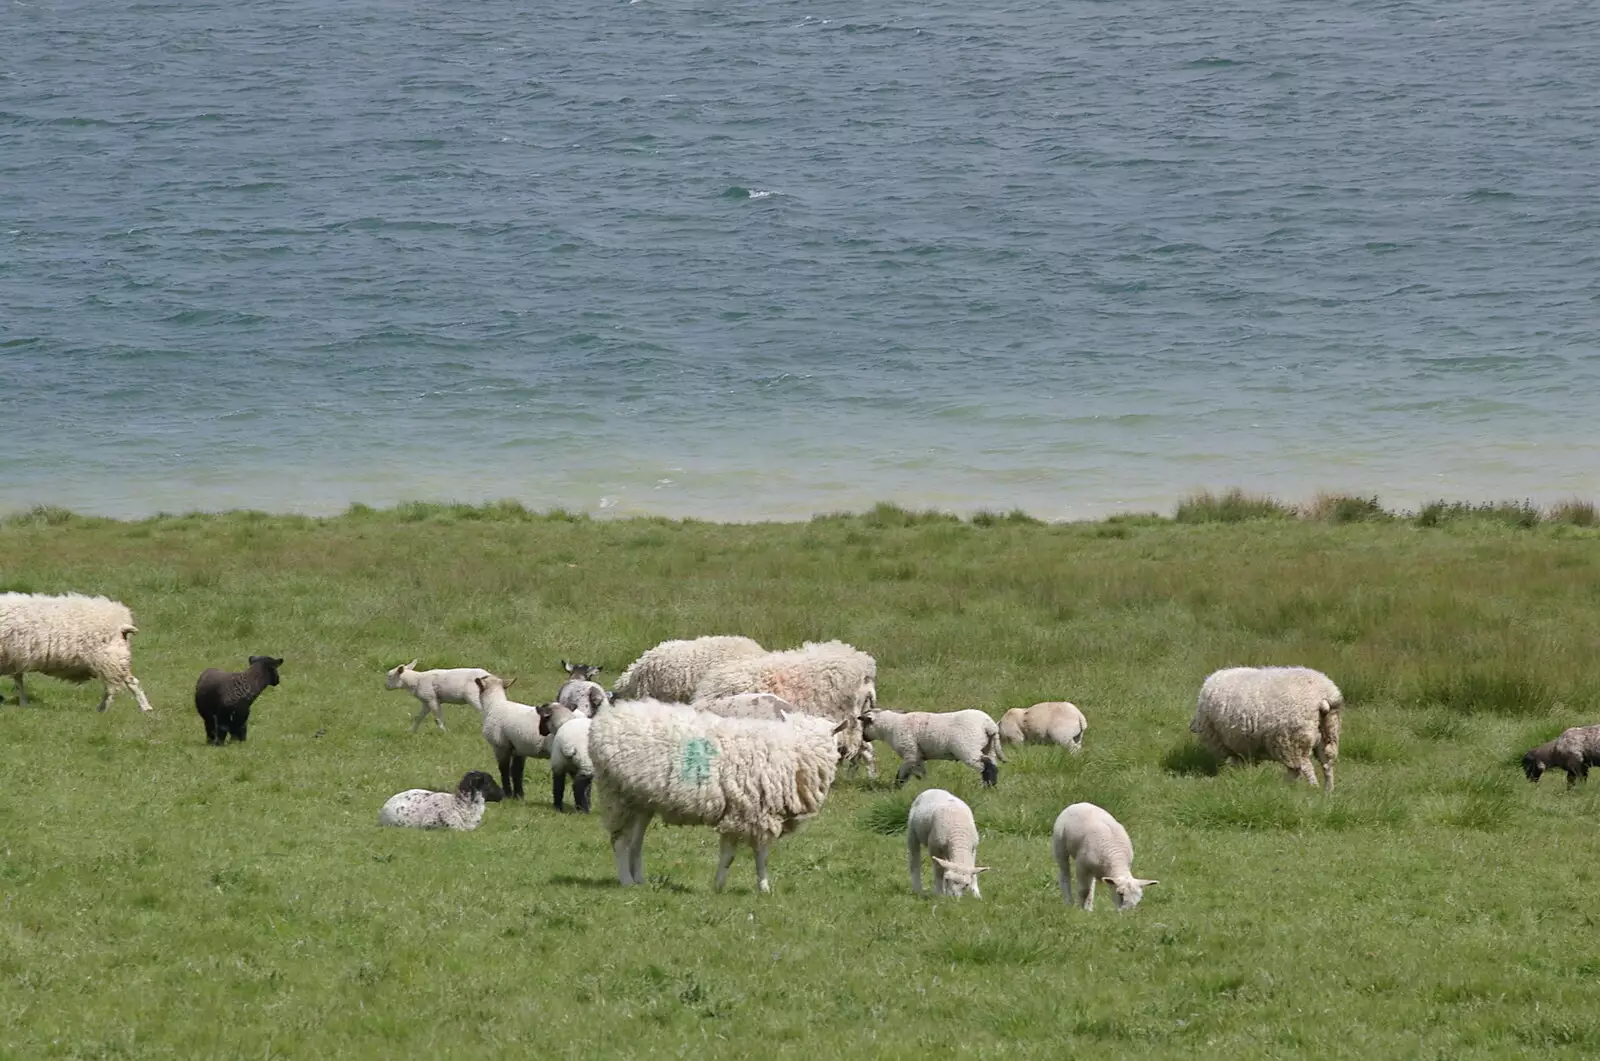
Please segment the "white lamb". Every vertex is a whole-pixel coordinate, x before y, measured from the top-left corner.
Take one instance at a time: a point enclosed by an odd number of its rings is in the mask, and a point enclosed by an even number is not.
[[[917,796],[910,808],[907,826],[908,867],[913,891],[922,893],[921,850],[926,846],[933,865],[934,895],[959,898],[964,892],[981,899],[977,875],[989,868],[976,865],[977,847],[980,839],[970,807],[961,799],[943,789],[928,789]]]
[[[1081,752],[1087,722],[1081,711],[1072,702],[1041,702],[1028,708],[1009,709],[1002,717],[999,724],[1002,743],[1014,744],[1053,744],[1066,748],[1074,754]]]
[[[1268,759],[1283,764],[1292,778],[1303,778],[1315,787],[1318,778],[1312,764],[1313,755],[1322,766],[1324,792],[1333,791],[1343,700],[1340,690],[1325,674],[1303,667],[1238,667],[1216,671],[1203,682],[1190,729],[1212,753],[1229,761]]]
[[[595,771],[587,746],[592,718],[557,701],[538,708],[540,719],[540,733],[545,736],[551,762],[553,805],[558,812],[565,812],[564,801],[567,778],[572,776],[575,805],[579,812],[590,812],[590,791]]]
[[[781,720],[789,713],[804,714],[782,698],[769,693],[743,693],[727,697],[697,700],[689,705],[699,711],[703,711],[723,717]]]
[[[671,640],[663,642],[645,652],[622,672],[611,690],[614,698],[620,700],[656,699],[661,701],[686,703],[695,698],[696,687],[706,673],[724,661],[763,654],[766,650],[751,638],[741,636],[712,635],[690,640]]]
[[[384,804],[379,816],[379,825],[421,828],[445,828],[464,831],[473,830],[480,824],[487,802],[502,800],[503,792],[486,772],[470,771],[462,779],[455,792],[439,792],[423,789],[406,790],[393,796]]]
[[[142,713],[153,710],[131,668],[131,636],[138,631],[125,604],[99,596],[0,593],[0,674],[13,676],[20,705],[28,705],[23,675],[29,671],[77,683],[97,679],[106,685],[97,709],[105,712],[118,689],[132,692]]]
[[[524,798],[524,770],[527,757],[546,757],[550,754],[545,735],[541,734],[541,717],[538,708],[509,700],[505,693],[518,679],[505,680],[493,675],[475,679],[479,693],[483,737],[493,750],[501,773],[501,786],[507,795],[519,800]]]
[[[837,640],[823,643],[808,642],[798,649],[768,653],[726,661],[705,674],[695,691],[695,700],[712,700],[740,694],[767,692],[782,698],[799,711],[850,724],[845,732],[850,767],[865,764],[869,777],[876,777],[877,769],[871,745],[861,737],[858,716],[876,706],[876,663],[873,657]]]
[[[754,848],[759,892],[770,892],[766,861],[772,844],[821,810],[840,761],[835,731],[843,728],[818,717],[795,715],[784,721],[726,718],[654,701],[618,701],[595,717],[589,731],[589,745],[619,879],[624,886],[643,883],[642,845],[646,830],[655,815],[669,824],[713,826],[722,837],[715,887],[721,891],[740,841]]]
[[[555,700],[576,712],[590,717],[611,700],[605,689],[593,679],[604,668],[600,665],[573,663],[562,660],[562,667],[569,677],[559,690]]]
[[[913,775],[926,776],[925,761],[930,759],[958,761],[978,770],[985,786],[995,786],[999,777],[1000,745],[999,729],[993,719],[981,710],[971,709],[945,713],[899,712],[879,709],[861,715],[862,731],[866,740],[884,740],[903,759],[896,780],[897,788]]]
[[[1064,901],[1069,905],[1079,905],[1092,912],[1094,887],[1097,881],[1103,881],[1114,890],[1119,911],[1129,910],[1140,902],[1144,888],[1158,884],[1157,880],[1138,879],[1131,875],[1133,848],[1126,829],[1109,813],[1096,805],[1084,802],[1071,805],[1064,809],[1053,824],[1052,848],[1058,867],[1058,882]],[[1073,876],[1075,862],[1077,879],[1075,891]]]
[[[471,705],[481,712],[482,707],[476,679],[491,676],[489,671],[479,668],[458,668],[421,671],[416,670],[420,658],[389,669],[386,678],[386,688],[390,690],[405,689],[412,693],[423,705],[414,720],[412,729],[414,733],[431,712],[440,731],[445,731],[440,704],[447,703]]]

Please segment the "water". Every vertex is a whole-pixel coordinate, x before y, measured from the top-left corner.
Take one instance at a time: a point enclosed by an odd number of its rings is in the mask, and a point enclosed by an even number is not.
[[[749,519],[863,507],[881,498],[961,510],[1018,506],[1053,519],[1168,506],[1191,488],[1237,484],[1294,498],[1338,488],[1410,505],[1431,498],[1600,496],[1600,8],[1586,0],[1069,2],[704,2],[264,0],[245,5],[185,0],[0,0],[0,511],[43,502],[114,515],[239,506],[316,512],[409,499],[518,498],[535,507]]]

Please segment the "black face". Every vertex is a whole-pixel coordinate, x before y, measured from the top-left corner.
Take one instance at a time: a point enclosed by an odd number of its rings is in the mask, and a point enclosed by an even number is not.
[[[283,664],[284,659],[267,656],[252,656],[249,661],[253,665],[261,664],[266,672],[269,685],[274,686],[279,684],[278,668]]]
[[[503,791],[490,775],[482,771],[472,771],[464,776],[458,790],[460,794],[467,795],[480,794],[486,802],[495,802],[503,800]]]
[[[539,727],[538,732],[540,736],[549,736],[551,732],[551,709],[549,705],[545,705],[536,709],[539,716]]]
[[[1545,765],[1540,759],[1535,751],[1530,751],[1522,758],[1522,765],[1529,782],[1538,782],[1545,769]]]
[[[562,664],[564,671],[574,679],[587,680],[594,680],[595,676],[602,671],[604,665],[595,665],[580,663],[573,663],[563,660]]]

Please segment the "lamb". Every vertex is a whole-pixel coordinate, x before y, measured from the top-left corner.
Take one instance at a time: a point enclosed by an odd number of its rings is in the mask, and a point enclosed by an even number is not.
[[[408,689],[423,705],[413,721],[412,732],[416,732],[424,719],[431,713],[440,731],[445,731],[440,705],[444,703],[469,704],[481,712],[480,693],[475,683],[478,678],[489,677],[491,672],[480,668],[462,668],[416,671],[420,658],[398,665],[387,672],[386,686],[387,690]]]
[[[851,770],[864,763],[869,777],[875,778],[877,771],[871,743],[862,738],[857,718],[876,706],[876,663],[873,657],[837,640],[823,643],[806,642],[800,649],[767,653],[730,660],[708,671],[696,687],[693,700],[712,700],[744,693],[768,692],[780,697],[802,712],[849,723],[846,739]]]
[[[1039,702],[1028,708],[1017,708],[1009,710],[1002,716],[999,725],[1002,742],[1012,744],[1056,744],[1075,754],[1080,753],[1087,722],[1081,711],[1072,702]]]
[[[285,660],[268,656],[250,656],[248,669],[241,672],[226,672],[216,668],[209,668],[202,672],[196,683],[194,698],[196,709],[204,723],[208,745],[223,746],[230,735],[236,743],[245,741],[251,705],[266,689],[279,684],[279,669]]]
[[[1118,911],[1130,910],[1140,902],[1144,889],[1160,882],[1136,878],[1131,873],[1133,850],[1127,831],[1111,814],[1094,804],[1083,802],[1067,806],[1054,822],[1051,847],[1058,867],[1058,881],[1063,899],[1068,905],[1080,904],[1085,911],[1092,911],[1095,883],[1102,880],[1115,891]],[[1076,892],[1073,879],[1074,862],[1077,875]]]
[[[601,665],[575,664],[562,660],[562,667],[569,677],[558,692],[556,700],[573,711],[592,717],[594,713],[610,701],[610,696],[600,684],[592,680],[602,669]]]
[[[467,832],[478,827],[488,803],[503,800],[503,791],[486,772],[474,770],[464,775],[455,792],[437,792],[424,789],[410,789],[392,796],[383,806],[379,815],[379,825],[419,828],[445,828]]]
[[[545,736],[551,762],[553,805],[558,812],[565,812],[564,801],[567,778],[572,775],[575,804],[578,811],[586,813],[590,812],[590,790],[594,776],[594,769],[588,748],[590,717],[557,701],[537,708],[540,718],[539,732]]]
[[[1237,667],[1215,671],[1203,683],[1190,729],[1210,752],[1229,761],[1263,758],[1284,764],[1291,779],[1299,777],[1316,787],[1318,778],[1311,762],[1313,755],[1322,765],[1324,793],[1333,792],[1343,698],[1337,686],[1324,674],[1304,667]]]
[[[1528,751],[1521,760],[1528,781],[1537,783],[1545,770],[1553,767],[1566,770],[1569,789],[1579,780],[1587,780],[1589,767],[1600,763],[1600,724],[1581,727],[1572,727],[1565,730],[1554,740]]]
[[[517,801],[524,798],[524,773],[526,757],[547,757],[550,753],[545,736],[541,734],[541,715],[536,707],[509,700],[505,692],[516,682],[516,678],[505,680],[493,675],[475,678],[482,715],[482,736],[494,751],[501,776],[501,788]]]
[[[713,826],[722,837],[715,887],[721,891],[740,840],[754,848],[759,892],[770,893],[767,863],[769,849],[777,839],[792,832],[821,809],[838,769],[838,735],[845,727],[814,716],[794,715],[783,721],[725,718],[658,701],[618,701],[595,717],[589,731],[589,749],[602,802],[603,819],[611,839],[619,881],[625,886],[644,883],[642,849],[645,832],[656,815],[669,824]]]
[[[744,693],[726,697],[692,701],[690,705],[693,709],[724,717],[781,720],[789,713],[800,714],[793,705],[779,697],[769,693]]]
[[[696,687],[706,673],[725,661],[763,654],[766,650],[751,638],[739,636],[713,635],[690,640],[671,640],[663,642],[645,652],[622,672],[612,690],[613,698],[621,700],[657,699],[661,701],[686,703],[695,698]]]
[[[860,717],[865,740],[884,740],[903,759],[896,778],[896,788],[914,774],[920,777],[926,774],[925,761],[929,759],[955,760],[978,770],[985,786],[996,786],[999,777],[1000,739],[998,726],[985,712],[973,709],[945,713],[870,711]]]
[[[131,668],[131,636],[138,630],[126,605],[101,596],[0,593],[0,674],[13,677],[20,706],[28,704],[23,675],[29,671],[72,682],[99,680],[106,685],[97,710],[105,712],[118,689],[132,692],[142,713],[153,710]]]
[[[976,865],[976,850],[980,839],[970,807],[962,800],[943,789],[928,789],[917,796],[910,808],[907,827],[908,865],[913,892],[922,894],[921,851],[926,846],[933,865],[934,895],[957,898],[966,893],[981,899],[977,875],[989,868]]]

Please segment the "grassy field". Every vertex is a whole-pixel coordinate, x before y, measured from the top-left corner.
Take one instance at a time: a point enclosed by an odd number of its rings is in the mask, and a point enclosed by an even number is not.
[[[135,667],[157,711],[142,718],[126,696],[96,715],[97,688],[36,679],[27,709],[0,683],[0,1058],[289,1058],[1014,1056],[1457,1057],[1600,1053],[1599,788],[1524,781],[1517,757],[1567,725],[1600,721],[1600,531],[1501,508],[1435,510],[1404,521],[1351,504],[1297,520],[1270,509],[1191,508],[1170,519],[1044,526],[1017,516],[958,521],[893,510],[779,526],[534,517],[516,507],[411,506],[321,520],[242,513],[114,523],[43,511],[0,524],[0,589],[107,593],[135,610]],[[775,849],[772,897],[757,897],[746,853],[726,894],[711,892],[717,840],[709,830],[653,827],[645,847],[648,888],[618,889],[599,819],[554,814],[542,764],[530,764],[530,801],[493,805],[475,834],[379,830],[375,814],[389,794],[413,786],[448,788],[468,768],[494,768],[471,708],[446,707],[447,733],[408,731],[415,700],[383,689],[383,670],[410,657],[521,676],[523,700],[554,694],[561,657],[605,663],[608,677],[661,638],[741,632],[776,648],[836,636],[874,653],[885,708],[1002,710],[1044,699],[1072,698],[1091,719],[1083,757],[1036,747],[1013,753],[995,791],[950,762],[904,789],[842,778],[818,819]],[[1284,782],[1276,766],[1216,771],[1188,740],[1194,693],[1222,665],[1272,662],[1323,668],[1347,693],[1339,790],[1330,800]],[[1056,892],[1048,830],[1062,806],[1081,799],[1105,805],[1131,830],[1139,875],[1162,880],[1131,914],[1067,909]],[[902,825],[911,797],[933,784],[967,798],[983,831],[984,901],[935,902],[908,894]],[[208,748],[190,694],[202,667],[240,667],[252,652],[285,656],[284,683],[257,702],[248,744]]]

